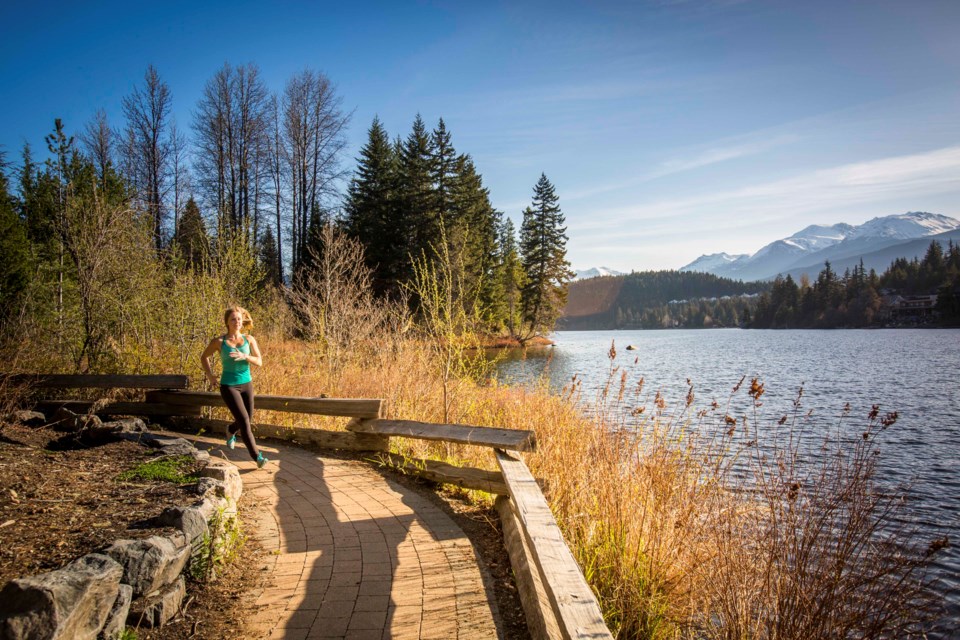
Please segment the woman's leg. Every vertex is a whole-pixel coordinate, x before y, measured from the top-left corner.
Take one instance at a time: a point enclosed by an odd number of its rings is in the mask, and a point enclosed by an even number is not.
[[[227,431],[229,435],[235,435],[240,427],[240,418],[238,418],[237,407],[241,406],[239,394],[235,394],[232,387],[221,385],[219,388],[220,394],[226,405],[235,419],[232,423],[227,426]]]
[[[238,430],[252,458],[256,460],[259,453],[253,437],[250,414],[253,408],[253,391],[251,382],[241,386],[227,386],[221,385],[220,389],[221,395],[236,421],[228,428],[232,434]]]
[[[252,429],[252,420],[254,409],[254,392],[252,382],[248,382],[236,388],[239,390],[246,414],[248,418],[245,424],[241,426],[241,436],[252,458],[257,461],[259,452]]]

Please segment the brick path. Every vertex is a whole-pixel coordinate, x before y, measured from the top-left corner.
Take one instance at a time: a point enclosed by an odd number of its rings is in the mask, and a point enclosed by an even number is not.
[[[245,493],[255,497],[260,507],[255,523],[246,522],[246,533],[260,542],[269,553],[266,568],[273,574],[256,598],[256,611],[247,622],[251,637],[296,640],[311,638],[348,638],[353,639],[412,638],[498,638],[493,594],[487,593],[476,553],[463,532],[442,510],[418,494],[387,479],[361,462],[328,458],[293,446],[260,442],[270,461],[264,469],[258,471],[240,442],[233,452],[220,445],[219,450],[240,468]],[[197,438],[214,445],[223,441]]]

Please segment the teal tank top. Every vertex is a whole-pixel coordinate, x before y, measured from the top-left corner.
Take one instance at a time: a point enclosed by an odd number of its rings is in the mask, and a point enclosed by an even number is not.
[[[249,363],[245,360],[236,361],[228,354],[233,351],[238,351],[248,355],[250,354],[250,346],[246,336],[244,335],[244,343],[238,347],[232,347],[228,345],[225,338],[222,343],[220,353],[222,368],[222,373],[220,381],[220,385],[231,386],[235,386],[244,384],[252,381]]]

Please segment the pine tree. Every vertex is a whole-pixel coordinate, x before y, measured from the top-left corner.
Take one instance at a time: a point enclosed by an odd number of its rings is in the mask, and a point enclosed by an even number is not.
[[[514,338],[519,336],[522,323],[522,315],[521,292],[525,283],[523,267],[517,245],[515,227],[510,219],[506,218],[500,228],[499,235],[500,256],[497,273],[499,284],[501,306],[498,310],[503,324]]]
[[[498,232],[501,215],[491,204],[488,190],[483,186],[482,177],[478,174],[470,156],[461,154],[456,160],[451,202],[451,218],[454,222],[448,233],[450,249],[463,255],[460,261],[464,269],[463,280],[473,305],[474,316],[494,332],[503,325],[503,312],[499,310],[502,294],[497,273],[499,262]]]
[[[566,258],[566,229],[563,215],[558,204],[559,200],[554,187],[544,173],[534,188],[533,204],[524,210],[521,230],[520,247],[525,280],[522,292],[522,305],[524,321],[532,334],[547,332],[552,330],[563,309],[567,296],[567,285],[573,276]]]
[[[355,175],[349,186],[345,210],[345,226],[348,233],[364,245],[366,265],[373,271],[374,291],[380,295],[393,295],[398,293],[401,280],[407,273],[408,265],[407,225],[405,211],[400,205],[398,190],[397,157],[395,149],[391,144],[387,133],[378,118],[375,118],[368,132],[368,141],[361,150]]]
[[[32,270],[29,248],[25,226],[17,213],[14,200],[9,191],[7,177],[2,171],[3,163],[0,155],[0,327],[4,326],[11,316],[20,308],[22,296],[29,283]]]
[[[415,119],[411,132],[401,145],[399,151],[399,175],[400,179],[399,198],[400,205],[405,212],[407,251],[410,260],[415,260],[423,256],[432,257],[440,239],[439,223],[436,208],[436,195],[433,179],[432,160],[430,137],[419,113]],[[408,262],[411,266],[406,268],[401,280],[409,280],[412,273],[412,262]]]
[[[261,237],[260,244],[260,261],[264,271],[264,276],[263,285],[270,285],[276,287],[282,285],[282,276],[279,270],[279,252],[278,245],[273,233],[272,229],[268,224],[265,229]]]
[[[175,233],[174,240],[184,261],[195,269],[201,268],[210,250],[210,239],[199,208],[192,196],[187,202],[182,215],[179,220]]]
[[[434,203],[432,207],[435,213],[438,225],[442,225],[449,242],[455,246],[460,243],[458,237],[462,232],[462,225],[457,214],[454,201],[459,171],[459,161],[451,141],[451,135],[445,125],[444,121],[441,117],[437,126],[430,136],[430,173],[433,186]]]
[[[56,306],[58,318],[59,329],[63,331],[63,303],[65,258],[64,254],[63,239],[65,232],[65,219],[68,157],[72,149],[74,138],[66,136],[62,120],[58,118],[55,121],[55,132],[45,137],[49,150],[54,156],[55,160],[48,160],[48,167],[47,172],[49,176],[55,176],[57,193],[56,216],[56,222],[54,227],[60,239],[58,245]]]

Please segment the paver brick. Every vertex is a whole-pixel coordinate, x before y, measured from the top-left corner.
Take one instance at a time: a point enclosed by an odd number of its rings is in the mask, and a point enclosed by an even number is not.
[[[491,594],[486,592],[475,552],[469,540],[450,518],[431,502],[388,479],[363,463],[320,456],[292,446],[263,442],[262,447],[272,462],[263,470],[257,470],[243,450],[220,450],[243,471],[244,491],[259,500],[254,522],[245,523],[250,535],[271,554],[259,565],[267,577],[244,629],[247,637],[303,640],[308,638],[413,639],[497,638]],[[193,437],[199,444],[220,445],[220,439]]]

